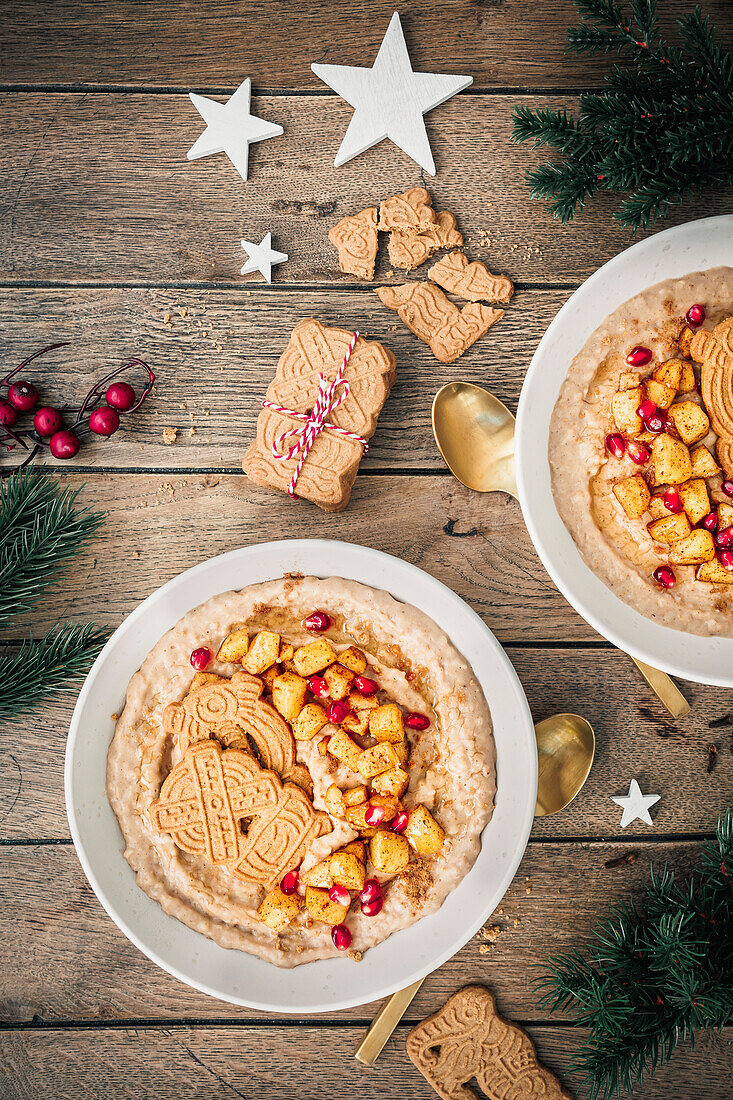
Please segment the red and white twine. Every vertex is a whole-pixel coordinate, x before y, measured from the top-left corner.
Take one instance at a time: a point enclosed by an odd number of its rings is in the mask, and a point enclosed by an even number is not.
[[[295,427],[277,436],[272,445],[272,452],[275,458],[282,461],[290,461],[298,454],[298,459],[288,491],[291,498],[296,499],[295,487],[309,453],[321,431],[328,430],[358,443],[363,447],[365,453],[368,449],[368,442],[357,434],[327,421],[327,417],[345,401],[350,391],[350,385],[344,378],[344,373],[360,333],[353,333],[339,369],[331,382],[327,381],[321,373],[317,398],[312,410],[308,414],[300,413],[266,400],[262,400],[262,407],[304,422],[302,427]],[[296,438],[288,450],[283,449],[287,439],[292,436]]]

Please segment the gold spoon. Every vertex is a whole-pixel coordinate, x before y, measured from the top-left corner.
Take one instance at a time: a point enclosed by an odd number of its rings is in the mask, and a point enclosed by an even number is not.
[[[484,388],[469,382],[457,381],[443,386],[435,396],[432,408],[433,433],[442,457],[455,477],[469,488],[481,492],[505,491],[518,500],[514,463],[514,441],[515,417],[501,401]],[[688,702],[667,674],[629,655],[649,686],[673,718],[684,717],[690,710]]]
[[[573,800],[585,783],[593,762],[595,751],[595,737],[593,729],[587,720],[575,714],[564,713],[552,716],[535,725],[538,756],[538,788],[535,817],[545,816],[562,810]],[[375,1017],[355,1053],[355,1058],[365,1065],[373,1065],[425,979],[423,978],[394,994],[387,999]]]

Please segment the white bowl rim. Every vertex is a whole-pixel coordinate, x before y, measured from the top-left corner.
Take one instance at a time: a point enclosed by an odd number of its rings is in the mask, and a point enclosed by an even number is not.
[[[733,638],[700,636],[658,625],[623,602],[589,569],[557,512],[551,490],[547,448],[551,413],[571,361],[600,322],[622,303],[655,283],[717,266],[732,266],[733,214],[725,214],[702,219],[664,230],[636,243],[600,267],[570,297],[551,322],[535,352],[524,380],[518,407],[515,452],[518,490],[525,522],[540,559],[563,596],[594,629],[620,649],[664,671],[690,681],[733,688]]]
[[[320,539],[282,540],[240,548],[204,561],[171,579],[140,603],[114,632],[97,658],[83,684],[72,717],[66,750],[64,779],[67,814],[75,849],[87,878],[103,908],[128,939],[153,962],[184,983],[218,999],[265,1012],[305,1014],[336,1011],[376,1001],[431,973],[465,945],[501,901],[522,859],[533,823],[537,784],[537,758],[531,712],[518,676],[500,644],[478,614],[455,592],[423,570],[383,552],[349,543]],[[503,794],[500,773],[495,813],[484,831],[481,853],[468,875],[437,911],[367,952],[357,972],[358,977],[367,960],[398,940],[403,948],[388,970],[392,978],[364,983],[368,991],[284,1003],[266,996],[235,994],[188,972],[168,958],[133,927],[136,922],[111,899],[100,879],[99,856],[87,851],[89,825],[79,808],[80,792],[76,789],[74,772],[85,710],[95,683],[123,639],[132,634],[159,605],[186,588],[195,588],[208,569],[223,573],[230,564],[246,563],[264,554],[277,562],[283,556],[307,573],[324,576],[340,575],[371,584],[362,577],[370,568],[392,576],[392,582],[372,585],[389,591],[403,583],[417,583],[427,598],[445,602],[460,622],[463,631],[471,623],[486,647],[486,660],[493,665],[502,682],[495,695],[476,673],[489,698],[492,714],[513,712],[510,753],[509,730],[496,729],[498,772],[522,771],[524,786],[508,803],[506,781]],[[406,972],[399,970],[399,960],[407,955],[408,937],[415,940],[415,930],[435,920],[473,877],[480,895],[484,883],[476,878],[488,860],[497,861],[494,851],[489,852],[488,843],[508,812],[511,849],[501,854],[501,872],[490,894],[462,921],[453,924],[454,931],[434,954],[430,953]],[[100,784],[104,798],[97,814],[112,815],[117,831],[118,874],[134,887],[134,897],[141,907],[154,906],[154,921],[186,941],[191,937],[206,956],[221,952],[229,962],[244,960],[243,971],[265,969],[264,985],[274,975],[274,985],[283,986],[283,976],[315,973],[353,964],[341,959],[322,960],[285,971],[243,952],[224,949],[171,917],[136,886],[134,873],[122,856],[122,836],[104,791],[104,774]],[[342,567],[338,572],[308,567],[308,562],[325,561],[329,551],[337,552]],[[340,982],[340,990],[359,985],[346,970],[347,982]],[[191,609],[208,597],[208,592],[190,599]],[[158,632],[160,636],[184,614],[183,610]],[[100,742],[105,762],[109,737]],[[273,578],[288,570],[273,568]],[[244,578],[239,587],[257,581]],[[217,590],[226,591],[233,587],[229,584]]]

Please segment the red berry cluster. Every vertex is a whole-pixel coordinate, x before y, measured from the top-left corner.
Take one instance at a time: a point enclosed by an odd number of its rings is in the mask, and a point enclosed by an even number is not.
[[[48,446],[50,453],[55,459],[72,459],[80,449],[80,436],[90,433],[105,437],[113,435],[120,426],[120,414],[136,412],[151,392],[155,379],[153,371],[139,358],[130,358],[121,366],[104,377],[91,388],[79,407],[39,405],[39,393],[34,383],[16,377],[31,361],[48,352],[68,345],[64,343],[57,343],[35,352],[0,380],[0,394],[5,387],[8,393],[0,398],[0,447],[10,452],[19,446],[28,452],[21,466],[28,464],[44,446]],[[132,385],[123,380],[112,381],[121,374],[135,368],[146,370],[148,378],[138,398]],[[33,412],[33,428],[16,429],[19,416]],[[64,426],[64,414],[74,417],[70,426]]]

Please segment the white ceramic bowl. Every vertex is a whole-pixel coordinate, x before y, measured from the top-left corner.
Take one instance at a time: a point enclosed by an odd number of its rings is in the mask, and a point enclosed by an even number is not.
[[[524,518],[539,557],[558,588],[581,616],[596,630],[621,649],[669,673],[697,682],[733,687],[733,638],[703,637],[661,626],[638,613],[613,594],[585,563],[557,511],[551,491],[548,446],[550,419],[562,383],[573,359],[598,325],[621,304],[655,283],[716,266],[733,264],[733,214],[696,221],[667,230],[634,245],[600,268],[571,297],[550,324],[535,353],[525,379],[519,403],[515,447],[518,487]]]
[[[65,765],[66,806],[73,840],[87,878],[104,908],[126,936],[155,963],[182,981],[216,998],[269,1012],[309,1013],[341,1009],[373,1001],[421,978],[447,960],[471,938],[501,900],[519,865],[531,828],[536,798],[537,762],[534,732],[527,701],[514,669],[491,632],[462,599],[420,569],[372,549],[333,541],[295,539],[244,548],[204,562],[173,579],[144,601],[115,632],[95,662],[81,690],[71,722]],[[109,715],[122,709],[126,685],[156,641],[188,611],[216,594],[280,576],[291,570],[324,577],[341,576],[389,591],[398,599],[420,608],[442,627],[471,664],[490,704],[497,750],[498,790],[494,815],[484,831],[481,853],[470,873],[437,912],[368,951],[360,964],[346,959],[324,960],[285,971],[243,952],[224,949],[169,916],[135,884],[135,876],[123,857],[123,838],[105,792],[106,755],[115,725]]]

